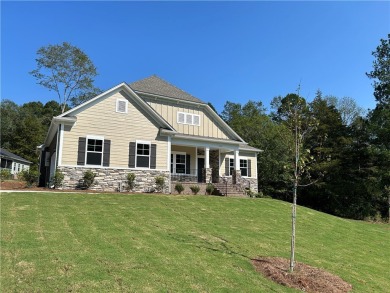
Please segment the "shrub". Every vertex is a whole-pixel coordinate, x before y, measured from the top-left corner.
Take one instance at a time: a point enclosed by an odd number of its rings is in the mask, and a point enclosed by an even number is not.
[[[52,183],[54,186],[54,188],[58,188],[62,186],[64,178],[64,174],[61,171],[57,170],[56,171],[52,179]]]
[[[200,187],[196,185],[195,186],[191,186],[190,188],[194,195],[195,195],[200,191]]]
[[[135,181],[136,175],[133,173],[128,173],[126,178],[127,188],[128,191],[133,190],[135,186]]]
[[[213,184],[209,183],[208,183],[206,187],[206,193],[210,195],[213,193],[214,189],[214,188]]]
[[[7,180],[11,179],[12,175],[9,169],[1,169],[0,174],[1,181]]]
[[[87,190],[88,189],[95,183],[95,180],[96,174],[91,171],[92,170],[88,170],[84,172],[83,179],[84,186]]]
[[[28,170],[22,170],[18,175],[22,180],[26,182],[26,186],[28,187],[32,187],[32,186],[37,184],[39,176],[39,174],[37,170],[33,170],[32,169]]]
[[[157,176],[155,179],[156,188],[158,192],[162,192],[164,188],[165,184],[165,178],[162,176]]]
[[[184,188],[183,185],[181,183],[177,183],[175,186],[175,189],[180,195],[183,190],[184,192]]]

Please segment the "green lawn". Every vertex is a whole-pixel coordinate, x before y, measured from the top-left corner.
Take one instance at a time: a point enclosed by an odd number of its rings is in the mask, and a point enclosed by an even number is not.
[[[270,199],[248,199],[196,196],[185,196],[53,193],[2,193],[1,201],[1,292],[272,292],[297,292],[267,280],[256,273],[249,259],[259,256],[289,256],[290,234],[290,204]],[[389,225],[368,223],[337,218],[305,208],[298,207],[296,260],[333,272],[352,284],[355,292],[386,292],[390,287],[389,269],[390,253],[390,234]]]

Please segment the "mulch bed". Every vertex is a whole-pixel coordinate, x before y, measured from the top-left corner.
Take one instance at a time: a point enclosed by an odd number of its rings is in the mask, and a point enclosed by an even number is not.
[[[260,258],[253,259],[252,262],[258,272],[262,273],[267,278],[279,284],[306,292],[319,293],[327,292],[340,293],[348,292],[352,290],[352,285],[346,282],[339,277],[323,270],[299,262],[295,262],[294,272],[289,274],[289,259],[274,257],[258,257]]]

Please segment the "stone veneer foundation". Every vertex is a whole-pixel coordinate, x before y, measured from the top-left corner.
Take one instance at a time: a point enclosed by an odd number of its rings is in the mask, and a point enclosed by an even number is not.
[[[61,166],[57,169],[64,174],[63,189],[77,189],[85,171],[90,170],[96,174],[95,183],[90,189],[92,190],[105,191],[127,191],[126,177],[128,173],[135,173],[135,188],[131,191],[142,193],[156,192],[155,178],[162,175],[165,179],[165,184],[163,193],[169,193],[170,181],[170,171],[144,170],[114,169],[112,168],[96,168],[74,167],[67,167]]]
[[[255,178],[242,177],[241,176],[240,181],[241,188],[250,188],[252,191],[257,193],[258,191],[258,180]],[[233,177],[231,176],[224,176],[220,178],[220,183],[221,182],[222,182],[221,180],[226,180],[229,184],[233,184]]]

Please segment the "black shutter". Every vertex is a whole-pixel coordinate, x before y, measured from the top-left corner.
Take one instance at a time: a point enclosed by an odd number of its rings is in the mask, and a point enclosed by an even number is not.
[[[78,146],[78,152],[77,165],[85,165],[85,160],[86,142],[86,138],[84,137],[79,137]]]
[[[103,166],[108,167],[110,163],[110,147],[111,141],[109,140],[104,140],[104,144],[103,161]]]
[[[188,153],[186,156],[186,174],[190,174],[190,156]]]
[[[225,176],[229,176],[230,174],[229,170],[230,168],[230,162],[229,158],[225,158]]]
[[[151,149],[150,168],[152,169],[156,169],[156,144],[151,144]]]
[[[248,159],[248,177],[251,177],[251,161],[252,160]]]
[[[134,142],[130,142],[129,145],[129,168],[135,168],[135,153],[136,143]]]

